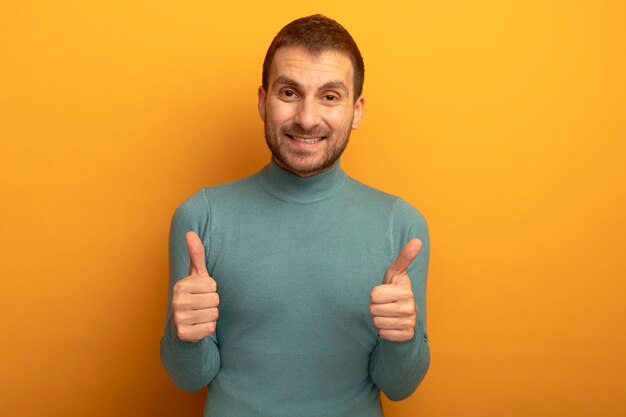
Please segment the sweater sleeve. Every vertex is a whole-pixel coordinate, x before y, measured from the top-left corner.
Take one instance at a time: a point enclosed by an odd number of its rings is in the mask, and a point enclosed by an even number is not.
[[[172,290],[174,283],[188,275],[189,271],[189,256],[184,235],[188,231],[195,231],[204,243],[206,256],[210,248],[210,212],[204,191],[200,191],[188,199],[176,210],[171,223],[169,239],[169,288],[168,303],[164,334],[161,339],[160,346],[160,354],[162,363],[176,386],[186,391],[196,391],[208,385],[218,373],[221,363],[216,334],[196,342],[187,342],[179,339],[176,334],[175,327],[172,322]]]
[[[391,235],[394,254],[399,253],[400,249],[413,237],[419,238],[422,242],[422,248],[408,270],[418,314],[414,335],[412,339],[405,342],[394,342],[378,338],[378,342],[371,355],[369,367],[372,380],[386,395],[391,400],[401,400],[412,394],[425,376],[430,364],[430,352],[426,327],[426,282],[430,250],[430,243],[427,225],[421,214],[411,206],[402,200],[398,199],[392,226]]]

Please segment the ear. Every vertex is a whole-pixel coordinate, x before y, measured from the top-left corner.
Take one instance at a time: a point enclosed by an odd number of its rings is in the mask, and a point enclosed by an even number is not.
[[[360,125],[364,115],[364,109],[365,101],[363,95],[361,95],[356,101],[354,105],[354,110],[352,124],[351,128],[354,129],[352,130],[357,129]]]
[[[258,111],[262,121],[265,122],[266,106],[266,93],[263,88],[263,86],[260,86],[258,90]]]

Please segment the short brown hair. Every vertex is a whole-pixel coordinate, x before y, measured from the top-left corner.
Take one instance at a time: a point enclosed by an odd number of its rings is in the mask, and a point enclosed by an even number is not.
[[[349,33],[344,27],[334,20],[320,14],[316,14],[294,20],[281,29],[270,44],[263,63],[262,88],[267,91],[271,66],[276,51],[281,47],[296,46],[304,47],[310,53],[315,55],[328,50],[340,52],[348,56],[352,63],[354,71],[354,100],[356,101],[362,94],[364,79],[364,62],[356,43]]]

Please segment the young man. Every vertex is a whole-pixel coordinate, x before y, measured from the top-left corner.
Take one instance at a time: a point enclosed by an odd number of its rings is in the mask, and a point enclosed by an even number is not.
[[[186,200],[175,213],[170,231],[170,297],[165,332],[161,342],[161,361],[178,387],[194,391],[208,385],[205,417],[237,416],[382,416],[380,389],[392,400],[404,399],[414,391],[428,369],[430,357],[425,322],[425,291],[429,252],[428,228],[422,216],[402,199],[374,190],[348,177],[340,168],[339,158],[363,116],[364,102],[362,92],[364,69],[362,57],[350,34],[336,21],[317,15],[294,20],[280,31],[270,46],[263,66],[263,82],[258,92],[258,110],[265,124],[265,137],[273,156],[270,164],[253,176],[225,185],[206,188]]]

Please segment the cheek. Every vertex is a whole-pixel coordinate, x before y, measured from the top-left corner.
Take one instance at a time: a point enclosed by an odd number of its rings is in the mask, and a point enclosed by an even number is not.
[[[266,117],[267,121],[277,124],[283,123],[289,120],[293,115],[293,110],[290,106],[285,103],[281,103],[269,102],[266,111]]]
[[[334,131],[344,131],[351,128],[352,122],[352,114],[347,112],[343,112],[339,114],[334,114],[327,118],[327,122]]]
[[[340,128],[344,124],[343,120],[344,120],[344,112],[335,111],[337,110],[332,108],[330,109],[326,109],[326,111],[322,112],[322,118],[326,124],[328,124],[331,128],[336,129]]]

